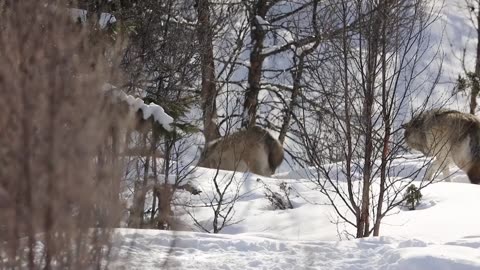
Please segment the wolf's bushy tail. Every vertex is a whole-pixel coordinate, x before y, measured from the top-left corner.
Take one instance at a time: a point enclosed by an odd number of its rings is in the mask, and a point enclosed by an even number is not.
[[[275,140],[271,143],[266,142],[269,148],[269,156],[268,160],[269,162],[269,166],[272,172],[272,175],[275,171],[277,167],[278,168],[282,162],[284,157],[284,151],[282,145],[276,140]]]
[[[256,126],[250,129],[254,132],[264,140],[267,150],[268,158],[268,162],[272,175],[282,162],[284,157],[284,152],[282,144],[275,138],[266,130],[260,127]]]
[[[265,133],[263,137],[265,141],[265,145],[267,146],[268,158],[269,167],[271,171],[272,175],[282,162],[284,157],[284,152],[283,147],[278,140],[273,137],[269,132],[265,131]]]

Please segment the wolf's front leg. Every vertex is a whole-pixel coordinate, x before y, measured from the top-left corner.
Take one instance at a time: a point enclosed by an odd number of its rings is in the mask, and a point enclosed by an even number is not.
[[[435,165],[435,161],[431,161],[433,162],[427,166],[426,174],[425,175],[424,180],[428,181],[432,181],[435,173],[437,170],[436,166]]]
[[[447,162],[443,164],[443,170],[442,170],[444,178],[446,182],[451,182],[451,176],[450,178],[451,174],[449,164],[449,162]]]
[[[441,171],[442,173],[445,181],[450,182],[451,182],[450,176],[449,163],[449,159],[446,157],[441,158],[437,157],[428,167],[427,170],[425,177],[428,181],[433,181],[434,177],[438,176]]]

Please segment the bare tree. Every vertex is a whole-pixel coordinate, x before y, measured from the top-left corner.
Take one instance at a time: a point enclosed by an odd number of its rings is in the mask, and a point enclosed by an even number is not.
[[[176,119],[174,132],[157,131],[155,127],[142,131],[143,140],[133,136],[132,144],[137,144],[145,155],[136,158],[142,165],[136,175],[127,179],[127,186],[133,183],[134,204],[131,209],[130,225],[134,227],[153,227],[164,228],[163,221],[170,223],[170,204],[176,190],[181,188],[185,183],[179,183],[187,177],[183,175],[173,175],[179,181],[174,183],[167,181],[173,173],[171,165],[181,163],[178,144],[185,140],[186,135],[198,131],[187,121],[185,116],[191,108],[196,106],[198,98],[210,93],[202,107],[206,118],[213,119],[205,122],[205,132],[210,131],[208,139],[215,137],[216,126],[214,122],[216,117],[215,106],[215,81],[210,78],[215,75],[210,62],[205,65],[200,64],[210,60],[212,56],[208,49],[209,35],[208,8],[200,10],[207,12],[205,26],[198,26],[195,22],[197,16],[193,1],[142,1],[134,5],[120,4],[123,9],[117,9],[114,13],[119,19],[119,27],[128,32],[131,41],[125,50],[122,64],[128,79],[126,87],[128,92],[141,97],[147,103],[153,102],[162,106],[168,114]],[[199,54],[202,61],[196,61]],[[160,158],[157,157],[156,152],[160,152]],[[195,91],[200,87],[202,91]],[[165,181],[160,181],[163,176]]]
[[[147,154],[144,159],[141,158],[137,160],[137,166],[139,161],[144,166],[136,168],[137,176],[134,182],[132,207],[131,205],[129,216],[129,227],[138,228],[142,227],[144,224],[144,213],[148,182],[149,182],[149,174],[151,170],[151,160],[152,158],[150,154]],[[149,134],[140,134],[141,137],[143,148],[148,148],[147,139]]]
[[[465,57],[466,52],[464,50],[463,58],[462,58],[464,73],[465,71],[465,77],[459,76],[457,83],[458,83],[458,89],[461,93],[470,89],[470,100],[469,111],[472,115],[476,113],[477,105],[477,99],[480,92],[480,8],[479,1],[475,0],[465,0],[466,6],[469,11],[471,24],[475,27],[476,41],[475,62],[474,71],[469,71],[465,65]]]
[[[433,88],[421,89],[421,85],[415,80],[420,76],[426,76],[424,72],[429,62],[428,58],[422,58],[427,50],[428,38],[424,31],[435,17],[420,1],[409,3],[398,1],[365,2],[353,3],[347,1],[335,2],[330,5],[336,15],[340,35],[327,41],[328,47],[332,49],[329,61],[318,61],[325,58],[325,50],[317,52],[310,57],[309,62],[316,63],[314,71],[309,69],[306,75],[312,82],[305,88],[316,87],[310,91],[305,91],[301,113],[296,122],[303,132],[302,141],[306,150],[308,162],[316,167],[316,181],[332,204],[339,218],[355,228],[354,237],[362,237],[379,234],[381,221],[384,216],[401,203],[403,192],[407,185],[420,171],[404,173],[390,171],[391,162],[403,150],[399,124],[404,118],[409,106],[409,97],[421,91],[427,92]],[[337,172],[334,166],[325,164],[339,159],[343,170]],[[432,87],[436,84],[437,75],[431,82]],[[429,183],[421,182],[422,188]],[[380,160],[380,164],[376,164],[375,160]]]
[[[201,201],[194,200],[185,204],[185,211],[192,219],[196,227],[205,232],[214,233],[219,233],[224,228],[241,222],[241,220],[236,219],[235,214],[236,214],[235,209],[236,203],[245,195],[240,192],[245,180],[235,172],[231,174],[220,175],[218,168],[212,180],[213,192],[208,194],[204,192],[204,196],[199,200]],[[210,219],[206,220],[199,220],[196,214],[196,210],[200,208],[207,208],[212,211],[212,215]]]
[[[250,127],[256,125],[257,104],[257,100],[260,89],[260,84],[262,73],[262,67],[265,56],[262,55],[262,51],[264,47],[264,39],[265,39],[268,26],[265,19],[268,11],[274,5],[276,1],[265,1],[261,0],[247,6],[248,14],[251,30],[250,35],[252,47],[250,55],[250,63],[248,73],[248,88],[245,95],[244,110],[244,122],[242,125]]]
[[[216,2],[211,9],[211,24],[213,28],[213,37],[215,65],[217,69],[219,124],[221,131],[226,130],[226,125],[237,128],[240,126],[248,128],[258,124],[279,130],[282,125],[282,117],[278,116],[277,112],[285,112],[288,105],[289,87],[284,87],[287,80],[293,81],[293,77],[296,69],[296,64],[291,65],[283,59],[292,57],[296,52],[298,58],[302,52],[296,49],[304,46],[315,47],[314,43],[322,38],[312,30],[310,20],[301,20],[305,16],[312,18],[314,4],[319,1],[297,1],[293,4],[282,1],[242,1],[240,2]],[[258,99],[262,90],[266,90],[271,97]],[[270,63],[282,63],[274,66]],[[270,64],[264,66],[265,60]],[[237,103],[242,103],[239,107]]]
[[[237,173],[236,169],[230,174],[223,174],[219,168],[221,164],[219,161],[215,170],[214,174],[209,181],[211,184],[211,192],[207,191],[203,192],[203,196],[184,203],[185,212],[191,217],[196,227],[206,232],[218,233],[226,227],[241,222],[235,219],[235,207],[237,202],[245,195],[240,192],[245,182],[245,178],[242,173]],[[212,216],[207,220],[199,220],[196,215],[196,210],[199,208],[209,208],[212,212]],[[236,163],[235,167],[239,166],[242,161],[239,159]],[[219,160],[222,160],[223,151],[220,151],[220,156]]]
[[[203,121],[205,141],[207,143],[220,137],[220,134],[217,125],[217,107],[216,102],[217,96],[217,92],[215,76],[215,67],[213,51],[213,35],[212,26],[210,20],[210,4],[208,0],[198,0],[197,3],[198,16],[197,29],[197,34],[199,43],[198,46],[201,59],[202,81],[201,86]]]

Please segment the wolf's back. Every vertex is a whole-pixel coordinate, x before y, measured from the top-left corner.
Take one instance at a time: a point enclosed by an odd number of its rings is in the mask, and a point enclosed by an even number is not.
[[[259,127],[254,127],[248,130],[243,130],[221,138],[216,141],[206,145],[198,162],[198,166],[236,171],[236,170],[243,171],[249,170],[260,175],[269,176],[274,173],[277,167],[282,163],[284,154],[283,148],[279,141],[275,138],[267,131]]]

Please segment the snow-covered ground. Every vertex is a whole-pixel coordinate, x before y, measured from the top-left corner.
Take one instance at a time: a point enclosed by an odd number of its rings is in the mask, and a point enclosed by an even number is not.
[[[447,270],[453,269],[457,270],[480,269],[480,236],[476,235],[467,236],[451,242],[431,242],[413,238],[397,237],[379,237],[337,242],[321,241],[282,241],[246,235],[214,235],[202,233],[188,233],[182,232],[172,233],[150,230],[141,231],[135,230],[122,230],[118,232],[123,257],[111,264],[112,269],[265,269],[369,269],[414,270],[418,269]]]
[[[476,214],[476,205],[480,205],[480,186],[469,184],[465,174],[457,170],[452,177],[453,182],[442,182],[433,184],[422,190],[423,198],[417,210],[411,211],[399,207],[383,220],[380,237],[347,240],[342,232],[353,229],[336,221],[333,208],[310,180],[301,178],[301,173],[283,173],[271,178],[221,171],[217,178],[223,181],[234,179],[231,188],[226,193],[226,198],[231,198],[237,191],[241,194],[234,208],[234,215],[230,225],[221,230],[219,234],[204,233],[199,227],[194,225],[192,216],[209,231],[212,227],[212,210],[205,206],[215,194],[212,179],[216,170],[198,168],[191,180],[204,191],[200,196],[180,192],[176,200],[199,208],[189,208],[190,215],[186,213],[185,207],[176,207],[175,212],[180,215],[183,226],[181,231],[170,231],[119,229],[116,233],[113,252],[115,259],[111,264],[112,269],[323,269],[480,269],[480,215]],[[274,211],[264,194],[266,185],[275,190],[282,180],[292,186],[291,197],[294,209]],[[420,160],[415,163],[401,159],[395,166],[403,166],[408,170],[422,169],[423,164]],[[416,178],[422,178],[423,170]]]

